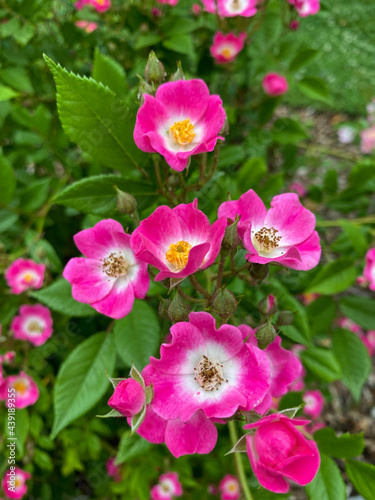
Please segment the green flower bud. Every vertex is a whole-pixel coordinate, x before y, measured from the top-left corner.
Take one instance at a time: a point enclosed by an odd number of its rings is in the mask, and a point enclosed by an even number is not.
[[[237,302],[233,293],[222,286],[215,294],[212,301],[212,307],[215,312],[223,319],[227,320],[229,318],[233,315],[237,308]]]
[[[187,305],[182,299],[177,289],[174,297],[170,304],[168,308],[168,316],[172,323],[176,323],[178,322],[185,321],[190,311],[190,309]]]
[[[178,61],[177,64],[177,68],[176,72],[171,75],[170,81],[172,81],[185,80],[185,76],[182,69],[181,61]]]
[[[277,324],[280,326],[288,326],[292,324],[293,323],[294,315],[291,311],[283,310],[285,311],[280,311],[280,312],[277,319]]]
[[[150,51],[147,63],[145,67],[145,78],[148,83],[152,83],[159,84],[163,82],[165,78],[166,74],[163,64],[160,62],[153,51]]]
[[[164,318],[168,318],[168,309],[171,303],[171,299],[168,298],[164,298],[160,296],[158,296],[158,297],[160,301],[158,311],[160,316]]]
[[[115,189],[117,193],[117,209],[123,214],[128,215],[132,215],[137,209],[137,204],[136,200],[132,195],[121,190],[116,186],[114,186]]]
[[[270,316],[276,313],[277,311],[277,300],[275,296],[271,294],[270,294],[259,302],[258,306],[258,310],[262,315],[266,316]]]
[[[258,342],[258,347],[262,349],[264,349],[274,341],[277,335],[276,328],[272,325],[270,317],[267,322],[258,327],[256,331],[255,336],[257,338]]]
[[[237,247],[239,243],[239,239],[237,226],[238,226],[239,219],[238,219],[233,222],[233,223],[226,227],[225,232],[224,238],[223,239],[221,248],[221,252],[224,256],[228,254],[231,250]]]
[[[249,270],[249,272],[252,284],[254,286],[260,285],[264,280],[268,278],[269,274],[269,268],[268,264],[252,264]]]

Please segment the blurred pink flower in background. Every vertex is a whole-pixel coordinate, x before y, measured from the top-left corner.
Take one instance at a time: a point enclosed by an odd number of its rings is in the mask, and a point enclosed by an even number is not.
[[[121,467],[116,465],[115,464],[115,457],[112,457],[108,459],[106,463],[106,467],[107,475],[113,478],[115,482],[119,482],[122,478],[121,473]]]
[[[18,312],[18,315],[13,318],[10,328],[13,333],[14,338],[31,342],[34,346],[39,346],[43,344],[51,337],[53,330],[53,323],[50,311],[47,307],[37,304],[39,305],[25,305],[21,306]]]
[[[265,93],[269,95],[274,97],[279,96],[285,94],[288,90],[288,83],[285,77],[277,73],[269,73],[265,75],[262,81],[262,85]]]
[[[0,399],[6,401],[6,405],[9,406],[8,399],[13,398],[15,399],[14,408],[21,409],[34,404],[39,399],[39,390],[37,385],[31,376],[22,371],[17,375],[7,376],[3,381],[0,387]]]
[[[29,289],[37,289],[41,288],[44,279],[45,265],[36,263],[34,260],[28,259],[18,258],[5,270],[5,278],[8,284],[11,288],[11,293],[15,294],[19,294]]]
[[[305,414],[310,416],[314,419],[317,419],[322,413],[325,402],[325,400],[320,390],[309,390],[304,393],[302,398],[305,404],[303,411]]]
[[[374,150],[375,146],[375,125],[372,126],[360,132],[361,142],[361,152],[365,154],[369,154]]]
[[[320,9],[320,0],[288,0],[290,4],[294,5],[295,8],[298,13],[301,17],[306,17],[311,15],[315,15]]]
[[[159,478],[159,483],[151,488],[151,500],[172,500],[177,497],[181,496],[183,492],[182,486],[179,480],[178,473],[174,472],[167,472],[169,473],[162,474]]]
[[[244,42],[246,38],[246,34],[244,31],[237,36],[233,33],[224,34],[220,32],[217,32],[214,37],[212,46],[210,47],[210,51],[216,62],[220,64],[228,63],[234,60],[244,47]]]
[[[96,30],[98,28],[98,24],[94,22],[93,22],[81,20],[75,22],[75,25],[85,31],[89,34]]]
[[[356,132],[354,128],[348,125],[346,125],[339,128],[337,133],[338,135],[339,142],[343,144],[350,144],[354,141],[356,134]]]
[[[158,3],[163,4],[167,4],[173,6],[177,5],[177,4],[179,0],[157,0]]]
[[[297,181],[290,184],[289,189],[290,191],[295,193],[301,198],[305,197],[307,193],[307,191],[303,184]]]
[[[27,488],[26,481],[31,478],[31,474],[17,467],[13,471],[9,469],[5,473],[2,482],[2,486],[6,496],[10,499],[21,499],[25,496],[27,492]]]
[[[219,487],[221,500],[240,500],[240,490],[238,478],[232,475],[228,474],[223,477],[223,478],[220,482]]]
[[[369,288],[374,291],[375,291],[375,248],[372,248],[367,251],[365,258],[364,274],[364,278],[368,281],[369,285]]]
[[[221,17],[232,17],[236,16],[249,17],[255,15],[257,11],[256,4],[257,6],[257,0],[217,0],[217,4],[218,12]]]

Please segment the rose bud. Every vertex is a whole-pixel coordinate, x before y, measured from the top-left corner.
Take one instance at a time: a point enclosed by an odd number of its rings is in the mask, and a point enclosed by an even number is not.
[[[317,446],[314,441],[306,439],[304,435],[298,430],[297,426],[306,425],[310,421],[303,419],[291,419],[280,413],[261,418],[256,423],[244,425],[244,429],[255,429],[255,434],[246,436],[248,455],[254,474],[264,488],[276,493],[286,493],[290,489],[287,480],[291,480],[303,486],[311,482],[318,471],[320,464],[320,458]]]
[[[139,382],[131,378],[121,381],[116,387],[114,392],[108,402],[108,405],[120,413],[125,417],[132,417],[141,411],[146,401],[145,390]]]

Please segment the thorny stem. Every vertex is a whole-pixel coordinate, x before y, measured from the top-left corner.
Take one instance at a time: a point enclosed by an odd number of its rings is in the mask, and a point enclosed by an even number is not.
[[[237,472],[243,492],[244,496],[246,500],[254,500],[253,496],[249,488],[246,477],[243,465],[241,453],[233,453]],[[234,447],[238,440],[238,436],[235,421],[232,420],[228,422],[229,431],[232,447]]]
[[[222,255],[220,259],[217,277],[216,287],[215,288],[215,292],[219,289],[222,283],[223,276],[225,263],[226,257]]]
[[[202,303],[206,301],[206,299],[200,299],[192,297],[191,297],[188,295],[179,287],[179,292],[182,298],[185,300],[196,303]]]

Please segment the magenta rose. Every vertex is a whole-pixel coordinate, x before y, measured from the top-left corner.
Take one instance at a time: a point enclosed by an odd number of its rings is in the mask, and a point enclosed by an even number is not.
[[[274,414],[263,418],[252,424],[245,425],[243,429],[254,429],[255,433],[246,437],[248,456],[255,476],[263,487],[276,493],[286,493],[289,489],[288,479],[302,486],[311,482],[318,471],[320,464],[320,458],[317,446],[314,441],[309,440],[296,428],[310,422],[304,419],[291,419],[282,414]]]
[[[109,400],[108,405],[120,413],[125,417],[131,417],[139,413],[142,409],[146,400],[145,390],[139,382],[131,378],[123,380],[117,385],[113,394]]]
[[[269,95],[274,97],[279,96],[286,93],[288,89],[288,83],[285,77],[276,73],[269,73],[263,78],[262,85],[265,93]]]
[[[218,139],[224,140],[219,134],[224,124],[226,116],[220,97],[216,95],[210,95],[207,85],[201,80],[181,80],[162,84],[158,89],[154,97],[144,93],[144,103],[138,111],[134,132],[134,141],[140,150],[150,153],[158,152],[164,157],[171,168],[177,171],[183,171],[188,165],[189,157],[200,153],[213,151]]]

